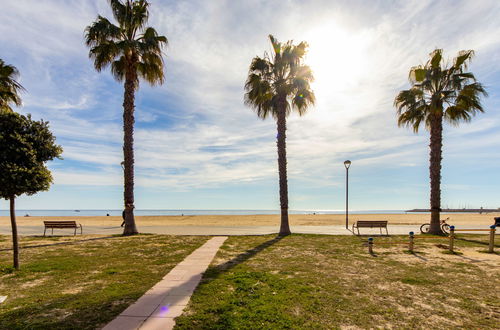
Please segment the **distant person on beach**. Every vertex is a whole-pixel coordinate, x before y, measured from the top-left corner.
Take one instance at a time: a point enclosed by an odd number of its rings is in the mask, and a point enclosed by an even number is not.
[[[123,210],[122,215],[123,221],[121,225],[122,228],[125,224],[125,210]]]

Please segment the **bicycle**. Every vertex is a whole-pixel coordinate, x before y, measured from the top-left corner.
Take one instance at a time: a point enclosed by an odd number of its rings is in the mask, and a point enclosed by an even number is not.
[[[446,219],[442,220],[440,220],[440,225],[441,229],[445,234],[449,234],[450,230],[450,225],[445,221],[447,221],[451,218],[447,217]],[[426,224],[421,225],[420,230],[422,234],[425,234],[429,232],[430,228],[430,223],[426,223]]]

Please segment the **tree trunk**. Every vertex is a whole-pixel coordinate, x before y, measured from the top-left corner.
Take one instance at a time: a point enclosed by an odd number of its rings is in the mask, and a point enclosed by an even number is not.
[[[18,270],[19,268],[19,254],[18,237],[16,220],[15,211],[15,198],[13,195],[10,199],[10,214],[12,230],[13,252],[13,264],[15,269]]]
[[[291,233],[289,225],[288,214],[288,196],[287,173],[286,141],[286,116],[285,107],[281,106],[278,113],[277,120],[277,128],[278,132],[277,141],[278,156],[279,176],[280,201],[281,213],[281,221],[279,235],[282,236],[290,235]]]
[[[125,214],[125,223],[123,235],[127,236],[130,235],[139,234],[135,223],[134,212],[134,150],[133,145],[134,139],[133,135],[134,131],[134,118],[136,79],[136,74],[134,66],[132,64],[127,71],[124,87],[124,101],[123,106],[124,110],[123,117],[124,141],[123,151],[124,155],[124,192]]]
[[[442,133],[443,129],[442,124],[442,115],[434,115],[430,122],[430,187],[431,185],[430,199],[431,219],[429,233],[437,235],[443,235],[440,225],[441,197],[441,192],[440,188],[441,180],[442,144]]]

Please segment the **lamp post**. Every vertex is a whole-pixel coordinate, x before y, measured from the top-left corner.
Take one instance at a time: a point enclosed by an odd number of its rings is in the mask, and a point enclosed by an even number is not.
[[[346,169],[346,229],[348,229],[348,176],[349,172],[348,171],[351,164],[351,160],[347,160],[343,162]]]

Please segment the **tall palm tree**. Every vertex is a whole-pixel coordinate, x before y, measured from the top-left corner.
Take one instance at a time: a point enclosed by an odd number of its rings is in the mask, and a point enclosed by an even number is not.
[[[302,42],[295,46],[292,40],[281,44],[272,35],[268,35],[273,49],[272,54],[264,53],[264,57],[256,57],[252,60],[245,86],[245,104],[253,108],[259,117],[264,119],[271,115],[277,122],[277,140],[279,175],[281,222],[279,235],[290,235],[288,216],[288,197],[287,174],[286,141],[286,117],[295,109],[299,115],[304,115],[309,106],[314,104],[315,96],[310,86],[314,78],[311,69],[303,61],[308,46],[306,42]]]
[[[455,126],[461,121],[469,122],[477,112],[484,112],[480,99],[481,95],[488,96],[481,83],[477,82],[473,73],[467,72],[468,66],[474,54],[473,50],[460,51],[454,60],[452,65],[448,67],[444,62],[441,49],[437,49],[430,53],[430,58],[426,64],[411,68],[409,75],[409,80],[412,86],[410,89],[399,92],[395,99],[394,104],[397,109],[398,119],[398,125],[411,127],[417,133],[422,122],[430,133],[430,198],[431,224],[429,234],[442,234],[440,226],[441,196],[441,172],[443,120]]]
[[[149,15],[149,3],[145,0],[108,0],[114,17],[118,24],[113,24],[106,18],[99,15],[95,21],[85,29],[85,43],[90,48],[89,56],[94,62],[95,70],[100,71],[111,65],[111,72],[117,81],[124,81],[123,123],[124,135],[124,186],[125,222],[124,235],[132,235],[138,233],[135,222],[133,210],[134,206],[134,156],[133,141],[135,97],[135,92],[139,86],[139,77],[153,86],[164,82],[162,48],[168,44],[167,37],[158,35],[154,28],[146,26]]]
[[[5,62],[0,59],[0,110],[13,111],[11,107],[12,103],[13,104],[19,107],[22,103],[19,93],[24,89],[16,80],[19,76],[19,72],[14,66],[5,64]]]

